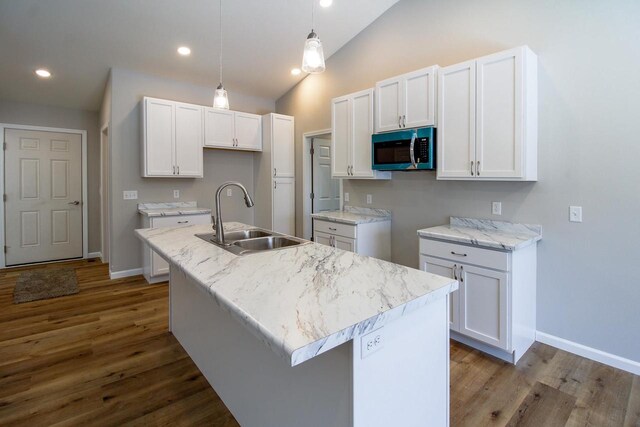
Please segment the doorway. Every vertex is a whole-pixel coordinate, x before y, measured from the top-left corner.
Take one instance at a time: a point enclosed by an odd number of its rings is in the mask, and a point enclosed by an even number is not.
[[[103,263],[109,263],[110,255],[110,230],[109,211],[110,201],[109,197],[110,191],[109,158],[109,129],[107,124],[101,129],[100,152],[100,192],[101,214],[101,257]]]
[[[331,145],[331,129],[306,133],[303,136],[304,145],[303,166],[303,239],[313,239],[313,222],[310,214],[325,211],[342,209],[342,180],[331,178],[331,162],[332,158]]]
[[[4,141],[1,181],[4,196],[2,200],[2,243],[4,247],[0,267],[64,260],[87,257],[86,154],[86,131],[15,125],[0,125]]]

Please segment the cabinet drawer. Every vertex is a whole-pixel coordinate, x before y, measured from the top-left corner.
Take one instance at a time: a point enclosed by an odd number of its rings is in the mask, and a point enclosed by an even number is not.
[[[314,219],[314,228],[316,231],[346,237],[356,239],[356,227],[358,226],[325,221]]]
[[[187,215],[171,216],[155,217],[151,219],[151,227],[156,228],[168,227],[172,227],[184,225],[205,224],[211,223],[211,214],[198,214],[196,215]]]
[[[503,271],[510,271],[510,253],[458,244],[423,238],[420,238],[420,253],[428,256],[432,256],[451,260],[466,264],[472,264]]]

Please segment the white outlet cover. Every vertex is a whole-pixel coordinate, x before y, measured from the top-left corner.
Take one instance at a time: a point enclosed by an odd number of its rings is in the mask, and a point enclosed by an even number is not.
[[[344,195],[344,200],[345,202],[349,202],[350,200],[350,196],[348,192],[345,192]]]
[[[384,338],[383,327],[369,333],[365,335],[360,338],[361,342],[361,358],[363,359],[369,356],[384,347]]]
[[[173,197],[177,199],[178,198],[180,197],[180,191],[178,190],[173,190]]]
[[[138,197],[137,191],[135,190],[127,190],[123,191],[123,199],[126,200],[136,200]]]
[[[492,214],[496,215],[500,215],[502,214],[501,207],[501,202],[492,202]]]
[[[367,194],[366,197],[366,202],[367,204],[371,204],[372,202],[372,196],[371,194]]]
[[[582,207],[580,206],[570,206],[569,211],[569,221],[572,222],[582,222]]]

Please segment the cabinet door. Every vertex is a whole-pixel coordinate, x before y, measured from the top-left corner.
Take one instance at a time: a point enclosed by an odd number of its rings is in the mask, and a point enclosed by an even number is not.
[[[204,112],[205,132],[205,137],[204,146],[208,147],[223,148],[233,148],[235,135],[235,115],[233,111],[216,109],[207,107]]]
[[[523,67],[524,55],[523,48],[518,48],[477,59],[477,102],[476,111],[477,115],[476,134],[476,165],[477,175],[481,178],[521,178],[523,174],[523,97],[524,86],[523,79]]]
[[[351,130],[350,134],[351,146],[351,175],[354,177],[373,177],[372,162],[372,147],[371,136],[373,132],[373,101],[374,93],[372,89],[368,89],[351,95]]]
[[[438,90],[438,98],[437,175],[438,179],[457,178],[472,178],[472,162],[475,171],[475,135],[476,115],[475,90],[475,61],[467,61],[467,62],[439,69]]]
[[[435,109],[436,105],[435,98],[436,86],[435,86],[437,66],[433,66],[410,73],[404,75],[402,87],[403,93],[402,99],[403,101],[403,127],[412,128],[427,126],[434,126],[436,118]]]
[[[175,145],[177,173],[179,176],[194,177],[203,177],[203,107],[196,105],[177,103],[175,113],[176,120],[175,129],[176,134]]]
[[[507,273],[466,265],[462,265],[459,270],[460,274],[460,319],[459,332],[470,337],[505,350],[509,351],[508,338],[509,334],[508,327],[509,306],[508,301],[508,277]]]
[[[402,78],[400,77],[386,80],[376,83],[375,93],[376,95],[376,106],[375,129],[376,133],[386,131],[397,130],[401,127],[402,105]]]
[[[317,243],[328,246],[332,246],[332,235],[326,233],[320,232],[314,232],[314,242]]]
[[[278,115],[272,115],[272,163],[275,170],[275,176],[279,178],[292,178],[295,176],[294,149],[294,117]]]
[[[460,265],[453,262],[425,256],[421,254],[420,259],[420,269],[434,274],[458,280],[458,269]],[[459,332],[459,297],[460,291],[457,290],[449,294],[449,323],[450,329]]]
[[[291,178],[273,178],[273,202],[272,211],[273,225],[272,230],[278,232],[290,235],[295,235],[295,181]]]
[[[357,252],[356,239],[340,236],[337,235],[333,237],[334,239],[334,247],[347,251],[353,252]]]
[[[332,99],[332,133],[331,137],[332,149],[332,156],[331,160],[332,168],[332,178],[349,178],[348,167],[350,164],[350,108],[350,99],[347,95],[343,97]]]
[[[144,169],[143,176],[174,176],[175,140],[175,103],[171,101],[161,100],[157,99],[145,98],[144,103]]]
[[[262,135],[261,116],[252,114],[236,112],[235,115],[235,136],[237,144],[236,147],[239,148],[254,151],[262,151]]]

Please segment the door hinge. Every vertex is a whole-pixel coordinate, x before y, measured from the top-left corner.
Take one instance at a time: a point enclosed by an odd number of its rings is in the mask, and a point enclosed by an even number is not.
[[[7,150],[7,144],[5,141],[3,144],[3,150]]]
[[[5,201],[6,203],[7,199],[7,195],[5,194],[3,194],[3,201]]]
[[[310,194],[310,199],[312,199],[313,200],[315,196],[313,192],[311,193]]]
[[[310,150],[310,154],[313,156],[315,152],[313,145]]]
[[[6,255],[7,251],[7,246],[5,246],[7,245],[3,246],[3,251]]]

